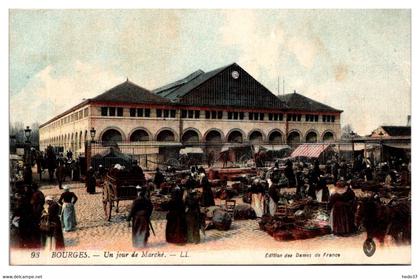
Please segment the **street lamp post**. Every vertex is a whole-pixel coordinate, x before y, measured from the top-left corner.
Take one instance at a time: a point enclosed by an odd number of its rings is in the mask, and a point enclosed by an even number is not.
[[[378,134],[380,138],[380,161],[382,164],[383,160],[383,137],[384,135],[382,131],[381,130]]]
[[[352,146],[352,161],[354,164],[354,152],[355,154],[354,139],[355,135],[356,135],[354,131],[351,131],[350,136],[351,136]]]
[[[31,136],[31,130],[28,125],[24,131],[24,135],[26,139],[24,146],[24,182],[27,184],[32,184],[32,170],[31,166],[32,166],[30,150],[31,146],[30,138]]]
[[[93,144],[94,140],[96,134],[96,131],[94,127],[93,126],[90,130],[91,141]]]
[[[90,136],[91,138],[90,142],[86,141],[85,155],[86,157],[86,170],[90,168],[91,162],[92,145],[95,141],[95,139],[96,131],[94,127],[92,127],[89,132],[90,132]]]

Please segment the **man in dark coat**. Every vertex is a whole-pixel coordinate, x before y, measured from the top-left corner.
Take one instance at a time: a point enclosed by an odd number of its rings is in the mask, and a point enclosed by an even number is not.
[[[159,187],[160,189],[160,185],[165,181],[165,177],[164,176],[158,167],[157,169],[156,167],[156,172],[154,178],[154,183],[158,189]]]
[[[305,181],[305,175],[301,167],[299,167],[296,173],[296,197],[297,199],[301,199],[303,197],[303,193]]]
[[[207,177],[204,173],[201,173],[200,176],[200,184],[202,188],[202,194],[201,205],[204,207],[214,206],[215,205],[214,196],[211,187],[211,185]]]
[[[57,169],[56,170],[56,176],[59,188],[60,189],[62,189],[62,184],[65,179],[65,169],[64,162],[61,160],[59,160]]]
[[[80,179],[80,163],[78,158],[77,160],[73,161],[71,166],[72,170],[72,180],[75,181],[79,181]]]
[[[345,236],[355,232],[355,201],[356,203],[355,194],[349,186],[346,186],[344,181],[338,181],[330,198],[328,205],[328,209],[331,210],[331,219],[333,234],[341,236]]]
[[[90,194],[95,194],[96,190],[96,180],[93,167],[89,167],[89,168],[86,175],[86,184],[87,192]]]
[[[199,201],[196,195],[196,190],[192,190],[188,195],[185,202],[186,206],[186,211],[187,237],[187,243],[193,243],[198,244],[200,241],[201,216],[200,212],[200,208]]]
[[[24,194],[18,195],[16,210],[14,212],[14,219],[17,224],[18,247],[20,248],[39,249],[41,244],[37,220],[33,214],[33,209],[28,198],[26,193],[22,193]]]
[[[293,169],[293,165],[291,161],[289,159],[286,163],[285,174],[288,180],[288,186],[291,187],[295,187],[296,183],[296,178]]]
[[[151,202],[147,197],[147,188],[138,186],[137,188],[138,192],[138,196],[136,200],[134,200],[129,214],[126,221],[130,222],[132,219],[132,241],[133,247],[138,248],[146,247],[148,239],[150,235],[150,223],[151,215],[153,210],[153,206]]]
[[[308,196],[309,196],[314,200],[320,202],[328,202],[330,196],[325,177],[321,176],[320,177],[317,183],[311,185],[308,191]]]
[[[167,243],[173,243],[182,244],[187,242],[187,227],[185,215],[185,205],[182,199],[182,191],[178,186],[174,188],[174,189],[171,195],[171,199],[164,207],[168,212],[166,217],[167,221],[165,233]]]

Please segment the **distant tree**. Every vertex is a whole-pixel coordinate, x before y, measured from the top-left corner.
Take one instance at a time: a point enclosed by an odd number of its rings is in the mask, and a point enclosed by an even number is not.
[[[343,126],[341,130],[341,139],[351,139],[351,134],[353,130],[354,133],[354,130],[352,126],[350,125],[352,124],[347,124]],[[356,132],[355,137],[360,137]]]

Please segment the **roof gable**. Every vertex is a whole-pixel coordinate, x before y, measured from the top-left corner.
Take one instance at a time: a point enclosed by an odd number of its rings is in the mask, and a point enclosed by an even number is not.
[[[384,131],[390,136],[410,136],[411,134],[411,127],[409,126],[381,126]]]
[[[342,112],[342,110],[340,110],[336,109],[307,97],[295,92],[294,93],[283,95],[278,96],[278,98],[286,103],[288,109],[295,110],[307,111],[318,112]]]
[[[158,95],[157,95],[146,89],[141,87],[127,79],[128,80],[118,85],[95,97],[91,99],[92,101],[109,102],[134,103],[167,103],[168,100]]]
[[[206,106],[243,107],[256,108],[279,109],[285,108],[284,103],[280,100],[266,88],[256,80],[237,64],[235,63],[204,73],[198,75],[189,81],[164,96],[174,101],[184,105]],[[238,77],[233,77],[232,72],[237,72]],[[160,95],[163,93],[157,93]]]

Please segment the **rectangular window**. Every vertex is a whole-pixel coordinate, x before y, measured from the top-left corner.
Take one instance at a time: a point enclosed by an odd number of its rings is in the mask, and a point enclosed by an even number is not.
[[[299,113],[297,116],[297,121],[301,121],[301,115]]]
[[[277,113],[273,115],[273,117],[274,121],[278,121],[279,115]]]
[[[137,117],[143,117],[143,108],[137,108]]]
[[[318,122],[318,115],[315,115],[314,121],[317,122]]]
[[[160,109],[156,109],[156,116],[158,117],[162,117],[162,110]]]
[[[79,119],[82,119],[83,117],[83,111],[79,111]]]
[[[331,122],[335,122],[335,116],[331,116]]]
[[[88,108],[85,108],[84,111],[84,117],[88,117],[89,116],[89,112]]]
[[[233,117],[232,113],[233,112],[228,112],[228,119],[232,119],[232,115]]]
[[[210,119],[211,113],[210,111],[205,111],[205,117],[206,119]]]
[[[122,117],[123,115],[123,108],[122,107],[118,107],[117,110],[117,116]]]
[[[164,113],[164,117],[167,118],[169,117],[169,110],[165,110],[163,111]]]
[[[239,113],[238,112],[234,112],[233,118],[237,120],[239,117]]]
[[[187,110],[181,110],[181,118],[187,118]]]
[[[170,116],[171,118],[175,118],[176,116],[176,110],[170,110]]]
[[[279,114],[279,120],[282,121],[283,121],[283,114]]]
[[[264,113],[260,113],[260,120],[264,120]]]
[[[268,114],[268,118],[271,122],[273,119],[273,114],[271,113]]]
[[[146,114],[143,116],[148,117],[150,117],[150,110],[148,107],[147,109],[145,109],[144,113]]]
[[[188,118],[193,118],[194,116],[194,111],[192,110],[188,110]]]
[[[309,122],[307,121],[310,121],[310,115],[306,115],[305,120],[305,121]]]
[[[101,116],[107,116],[108,114],[108,108],[106,107],[101,107]]]
[[[244,112],[240,112],[239,115],[239,119],[242,120],[244,119]]]
[[[195,110],[195,118],[198,119],[200,118],[200,111],[199,110]]]
[[[222,119],[223,117],[223,111],[218,111],[217,119],[218,117],[218,119]]]
[[[134,108],[130,108],[130,117],[135,117],[136,115],[136,109]]]
[[[211,117],[212,119],[216,119],[217,117],[217,112],[215,111],[211,111]]]
[[[109,116],[115,116],[116,114],[116,108],[114,107],[109,107]]]
[[[251,112],[249,112],[248,115],[249,120],[253,120],[253,113]]]
[[[292,121],[296,121],[297,118],[295,114],[293,114],[292,117]]]

